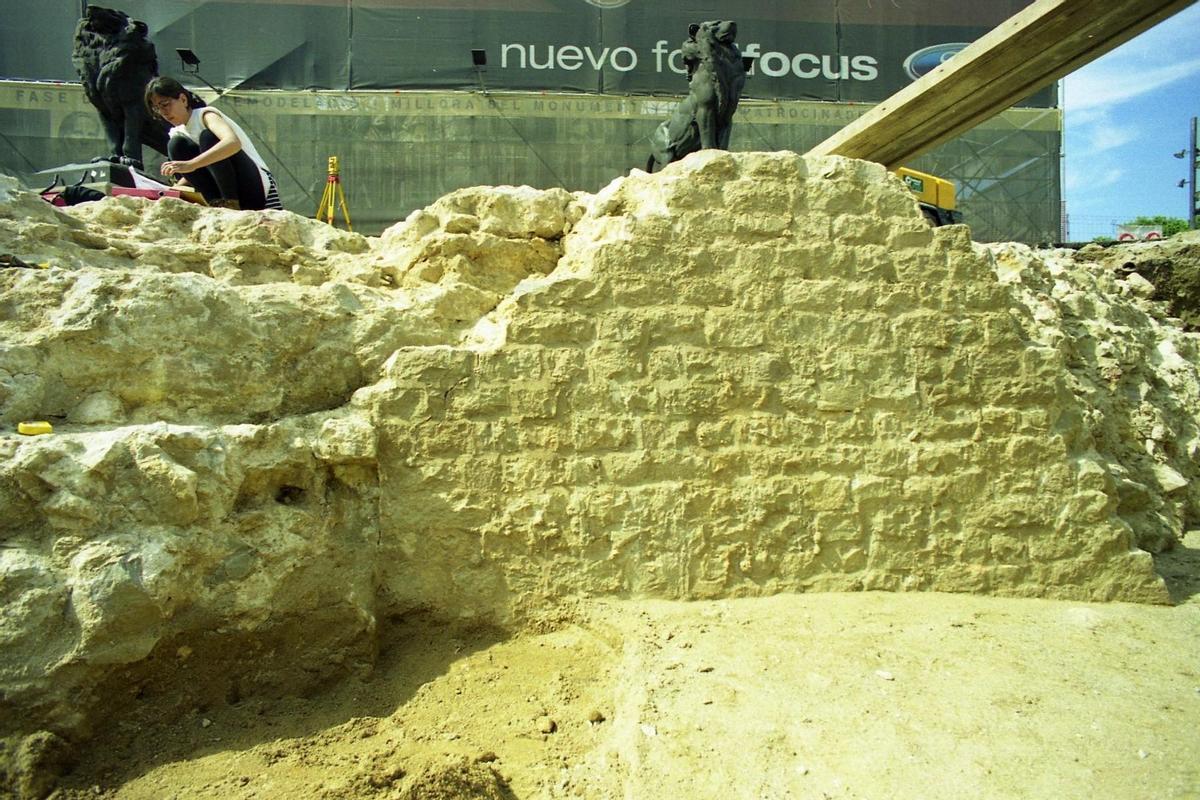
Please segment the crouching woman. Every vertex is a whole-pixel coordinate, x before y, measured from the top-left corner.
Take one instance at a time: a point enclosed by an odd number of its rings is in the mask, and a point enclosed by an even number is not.
[[[282,209],[275,180],[242,128],[219,110],[209,106],[171,77],[157,77],[147,85],[143,94],[148,111],[172,125],[168,146],[168,159],[161,167],[162,175],[181,176],[212,205],[247,210]]]

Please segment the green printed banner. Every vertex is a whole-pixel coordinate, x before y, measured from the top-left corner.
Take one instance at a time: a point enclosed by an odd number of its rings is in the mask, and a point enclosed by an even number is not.
[[[572,91],[622,95],[687,93],[687,79],[678,49],[692,22],[731,18],[738,23],[738,45],[754,65],[745,92],[746,97],[875,103],[904,87],[1025,6],[1031,0],[993,0],[971,3],[934,0],[742,0],[737,4],[656,0],[259,0],[223,0],[201,3],[179,0],[110,0],[112,5],[147,24],[158,53],[161,72],[186,78],[175,50],[187,47],[200,58],[198,79],[227,89],[463,89]],[[0,31],[0,79],[68,82],[76,79],[70,60],[73,32],[82,4],[76,0],[0,0],[5,25]],[[1055,93],[1042,90],[1025,104],[1053,106]]]

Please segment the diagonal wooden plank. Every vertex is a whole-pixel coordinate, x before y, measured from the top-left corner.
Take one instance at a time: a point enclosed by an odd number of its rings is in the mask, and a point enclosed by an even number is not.
[[[836,154],[879,162],[892,169],[951,139],[1187,7],[1198,0],[1038,0],[917,81],[889,97],[867,113],[808,152],[815,155]]]

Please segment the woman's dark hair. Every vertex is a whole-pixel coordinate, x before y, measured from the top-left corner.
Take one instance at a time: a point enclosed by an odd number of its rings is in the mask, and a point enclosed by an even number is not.
[[[146,86],[144,92],[144,105],[152,118],[158,116],[153,106],[153,97],[166,97],[175,98],[185,94],[189,110],[207,106],[205,102],[175,79],[167,76],[160,76],[151,80]]]

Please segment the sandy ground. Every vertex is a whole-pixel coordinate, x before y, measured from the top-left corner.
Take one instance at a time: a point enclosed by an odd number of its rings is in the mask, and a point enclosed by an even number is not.
[[[192,711],[182,719],[158,721],[152,703],[112,722],[56,797],[155,800],[203,798],[563,798],[1200,798],[1200,531],[1158,563],[1170,583],[1177,607],[1087,604],[930,594],[824,594],[696,603],[626,601],[586,603],[547,630],[506,638],[491,630],[465,630],[419,618],[395,631],[370,678],[345,682],[307,698],[266,701],[252,698]]]

